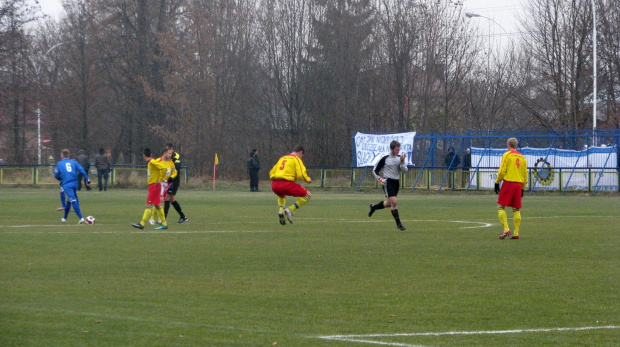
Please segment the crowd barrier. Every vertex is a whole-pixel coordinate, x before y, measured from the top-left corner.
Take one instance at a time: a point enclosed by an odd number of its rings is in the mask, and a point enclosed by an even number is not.
[[[54,177],[55,165],[3,165],[0,165],[0,185],[57,185],[58,181]],[[140,181],[145,181],[147,176],[146,169],[146,165],[117,165],[111,168],[109,175],[109,184],[114,185],[122,185],[129,182]],[[182,178],[186,184],[189,180],[189,170],[187,166],[182,166],[180,172]],[[92,183],[97,184],[97,168],[91,167],[88,173]]]

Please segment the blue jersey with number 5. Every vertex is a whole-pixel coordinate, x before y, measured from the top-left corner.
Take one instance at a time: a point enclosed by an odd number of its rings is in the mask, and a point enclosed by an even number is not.
[[[56,169],[54,173],[55,178],[60,181],[61,186],[64,186],[74,184],[77,186],[78,178],[78,173],[85,177],[87,181],[90,181],[86,172],[76,161],[69,159],[64,159],[57,163]]]

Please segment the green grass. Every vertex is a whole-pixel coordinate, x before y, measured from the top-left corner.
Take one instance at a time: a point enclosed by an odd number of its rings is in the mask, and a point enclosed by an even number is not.
[[[383,334],[530,329],[620,325],[620,201],[617,196],[526,196],[520,240],[497,240],[501,229],[496,218],[495,195],[436,195],[402,192],[399,198],[400,213],[407,230],[399,232],[388,210],[378,211],[370,220],[366,215],[369,202],[379,202],[382,193],[358,194],[314,191],[313,199],[297,213],[294,225],[279,226],[273,193],[180,191],[179,200],[191,221],[183,225],[172,223],[168,232],[155,232],[149,225],[142,234],[129,226],[141,217],[146,192],[141,190],[112,190],[106,193],[81,192],[83,213],[98,217],[96,226],[77,226],[74,213],[67,224],[61,224],[57,192],[47,189],[3,189],[0,194],[0,345],[63,346],[273,346],[373,346],[350,341],[318,339],[322,335]],[[361,337],[357,338],[395,345],[458,346],[537,346],[542,345],[619,346],[620,328],[593,330],[435,336],[399,336]],[[171,208],[171,221],[179,217]]]

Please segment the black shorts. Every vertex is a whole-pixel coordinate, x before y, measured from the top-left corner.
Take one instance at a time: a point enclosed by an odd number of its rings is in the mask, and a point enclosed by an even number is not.
[[[386,197],[396,197],[398,193],[400,184],[400,181],[398,180],[387,178],[384,187],[384,192],[385,190]]]
[[[176,180],[172,182],[167,191],[167,194],[170,195],[176,195],[177,193],[177,191],[180,185],[180,181]]]

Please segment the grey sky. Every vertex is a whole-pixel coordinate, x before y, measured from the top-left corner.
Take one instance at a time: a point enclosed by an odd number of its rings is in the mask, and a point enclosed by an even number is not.
[[[480,28],[479,32],[486,40],[490,36],[492,45],[503,45],[508,42],[506,31],[514,39],[518,39],[520,30],[518,19],[523,10],[525,0],[463,0],[463,4],[465,11],[475,13],[492,19],[501,25],[501,27],[494,23],[484,18],[475,18],[469,19],[472,23]],[[39,0],[43,12],[53,18],[57,19],[65,14],[64,10],[62,6],[62,0]]]

